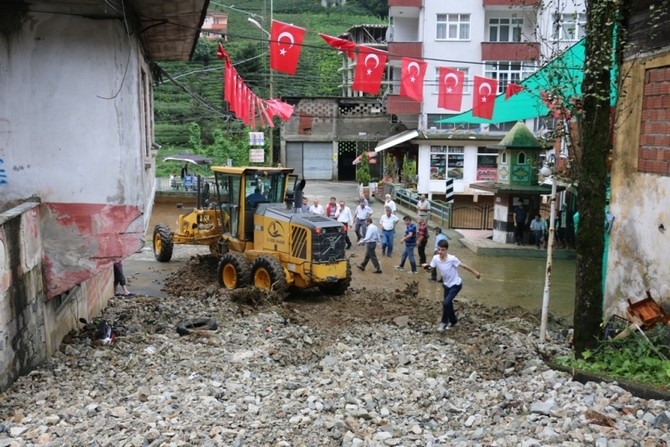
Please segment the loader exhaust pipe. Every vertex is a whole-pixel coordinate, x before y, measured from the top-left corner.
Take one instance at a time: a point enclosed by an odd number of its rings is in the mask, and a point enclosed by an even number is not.
[[[303,213],[302,206],[303,190],[305,185],[305,181],[306,180],[302,179],[295,188],[294,193],[294,200],[293,213]]]

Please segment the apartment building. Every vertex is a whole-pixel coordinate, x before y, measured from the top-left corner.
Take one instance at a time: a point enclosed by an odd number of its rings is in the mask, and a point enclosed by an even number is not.
[[[227,42],[227,36],[228,14],[220,12],[209,12],[205,18],[201,30],[201,36],[209,40],[215,40],[222,39]]]
[[[415,128],[420,132],[411,142],[417,146],[419,192],[438,195],[445,191],[445,176],[454,179],[455,194],[475,196],[483,192],[470,188],[470,184],[480,181],[495,181],[497,150],[489,148],[501,140],[516,122],[485,122],[474,120],[445,124],[437,122],[471,109],[473,101],[473,79],[475,75],[498,80],[498,93],[504,93],[508,83],[522,81],[549,60],[584,37],[586,6],[582,0],[466,0],[457,2],[438,0],[389,0],[389,26],[387,34],[389,57],[389,83],[386,98],[387,112],[411,129]],[[465,80],[461,111],[448,111],[438,107],[438,67],[447,67],[465,72]],[[428,64],[424,82],[423,101],[418,101],[399,95],[401,57],[409,57],[424,60]],[[527,127],[536,133],[554,124],[546,117],[525,120]]]

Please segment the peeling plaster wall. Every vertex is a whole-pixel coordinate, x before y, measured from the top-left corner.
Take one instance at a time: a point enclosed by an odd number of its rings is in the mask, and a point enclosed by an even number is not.
[[[155,177],[155,154],[149,148],[152,143],[146,129],[153,129],[151,102],[150,73],[135,34],[128,35],[122,20],[96,20],[74,15],[29,12],[16,15],[20,25],[7,30],[0,22],[0,175],[0,211],[16,201],[33,196],[38,198],[48,207],[41,220],[47,298],[67,291],[109,267],[115,259],[125,257],[142,247],[153,200]]]
[[[659,160],[666,168],[665,172],[651,173],[638,170],[643,112],[650,104],[643,100],[645,82],[656,82],[647,77],[651,69],[670,66],[670,54],[666,53],[628,63],[620,70],[627,75],[618,109],[615,148],[612,173],[610,210],[615,217],[609,247],[604,309],[606,315],[617,313],[623,314],[627,308],[627,298],[635,301],[645,298],[645,291],[649,289],[655,300],[670,307],[670,177],[667,169],[668,161]],[[670,134],[661,133],[656,137],[660,155],[670,155]],[[658,95],[662,95],[661,90],[670,91],[670,79],[664,81],[665,87],[661,88],[660,83],[653,88],[659,88]],[[670,108],[666,106],[658,112],[670,118]],[[660,223],[669,230],[659,231]],[[670,94],[664,93],[664,101],[670,98]]]

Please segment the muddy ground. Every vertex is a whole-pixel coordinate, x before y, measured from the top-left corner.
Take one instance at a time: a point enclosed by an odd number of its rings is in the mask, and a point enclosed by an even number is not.
[[[469,348],[463,354],[463,363],[472,364],[484,377],[493,378],[501,376],[510,365],[501,362],[500,351],[501,341],[499,331],[491,332],[485,328],[492,324],[537,337],[540,316],[522,308],[498,308],[455,300],[459,324],[442,335],[435,330],[441,314],[441,301],[432,297],[433,293],[422,293],[423,281],[429,283],[423,274],[414,275],[398,272],[387,275],[383,288],[378,285],[366,287],[367,278],[380,277],[369,272],[355,272],[351,288],[342,296],[324,296],[316,289],[291,294],[284,298],[249,287],[232,292],[218,287],[217,274],[218,258],[208,255],[193,255],[179,270],[166,277],[163,288],[169,298],[161,300],[160,306],[182,308],[177,312],[182,316],[197,317],[201,301],[212,301],[225,303],[228,310],[227,317],[220,314],[216,318],[244,318],[250,314],[265,311],[275,311],[284,317],[285,324],[297,324],[315,328],[321,335],[322,348],[338,339],[343,328],[349,325],[376,321],[398,326],[406,325],[425,335],[428,341],[447,338],[470,339]],[[115,302],[114,312],[126,311],[147,322],[154,318],[148,315],[141,317],[143,297]],[[567,331],[566,321],[550,318],[550,328],[560,345]],[[191,309],[192,315],[184,315],[184,308]],[[429,287],[439,287],[436,283],[430,282]],[[164,321],[155,323],[165,325]]]

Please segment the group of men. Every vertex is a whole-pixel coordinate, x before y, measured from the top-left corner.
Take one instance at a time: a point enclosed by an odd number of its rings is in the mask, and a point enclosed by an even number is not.
[[[404,236],[399,240],[403,243],[403,249],[397,270],[404,271],[405,262],[409,262],[410,274],[418,274],[414,251],[418,247],[419,265],[430,272],[430,279],[435,282],[439,271],[443,283],[444,295],[441,320],[437,330],[441,332],[456,325],[457,319],[454,309],[453,302],[462,287],[462,281],[457,270],[460,266],[480,279],[481,274],[473,268],[460,262],[458,258],[448,253],[448,238],[439,227],[434,227],[435,237],[432,259],[427,263],[426,250],[429,238],[428,222],[431,204],[423,194],[417,202],[417,216],[415,224],[411,216],[405,215],[402,219],[405,224]],[[355,267],[364,272],[369,262],[374,268],[373,273],[382,274],[381,264],[377,256],[376,248],[379,243],[382,249],[382,256],[392,257],[393,253],[396,226],[400,219],[397,215],[397,206],[390,194],[385,194],[384,212],[378,221],[378,228],[373,219],[373,212],[366,198],[361,196],[357,207],[352,211],[343,200],[338,203],[335,197],[331,197],[325,208],[320,205],[317,198],[310,207],[307,199],[303,203],[304,210],[338,220],[349,228],[353,226],[357,239],[357,244],[366,246],[364,259]],[[350,250],[352,243],[345,231],[346,250]]]

